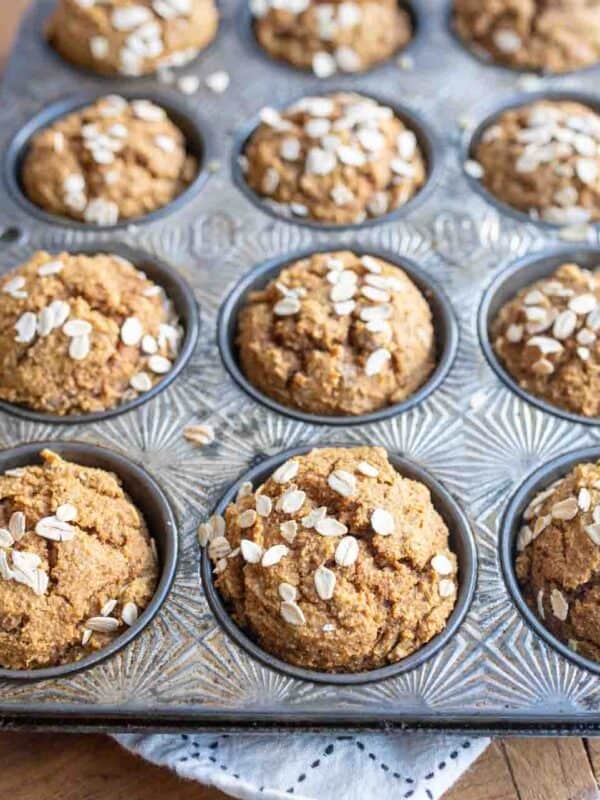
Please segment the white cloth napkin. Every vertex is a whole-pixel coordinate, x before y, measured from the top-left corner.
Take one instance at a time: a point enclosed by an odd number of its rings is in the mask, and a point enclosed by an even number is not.
[[[487,747],[490,739],[432,733],[342,734],[281,733],[275,734],[121,735],[115,737],[123,746],[153,763],[171,768],[182,777],[215,787],[234,797],[249,800],[362,800],[373,797],[377,800],[437,800]]]

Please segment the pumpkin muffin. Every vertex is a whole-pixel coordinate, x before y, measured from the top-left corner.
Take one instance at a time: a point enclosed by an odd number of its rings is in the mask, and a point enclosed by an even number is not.
[[[51,451],[43,450],[41,465],[10,470],[0,476],[0,667],[11,669],[26,670],[72,663],[104,647],[136,620],[152,599],[157,584],[158,568],[156,554],[143,517],[123,490],[120,480],[112,473],[67,462]]]
[[[551,275],[528,286],[502,307],[492,324],[491,333],[493,348],[506,369],[524,390],[559,408],[589,417],[600,417],[600,350],[598,336],[600,329],[600,282],[598,273],[580,268],[577,264],[564,263]]]
[[[47,32],[49,41],[62,57],[73,64],[107,75],[139,76],[151,73],[163,67],[181,66],[187,63],[214,39],[218,25],[218,16],[214,0],[58,0],[55,10],[49,21]]]
[[[576,225],[600,221],[600,114],[590,107],[573,101],[543,100],[504,111],[484,132],[473,153],[474,161],[467,164],[467,170],[475,177],[479,177],[483,185],[499,200],[522,212],[528,213],[531,218],[561,225]]]
[[[313,414],[350,416],[369,413],[407,399],[428,380],[436,365],[435,340],[431,310],[425,297],[403,270],[379,258],[341,251],[313,254],[286,267],[263,290],[252,292],[239,314],[237,343],[241,367],[250,382],[263,393],[284,405]]]
[[[37,411],[63,416],[105,411],[152,389],[172,368],[179,351],[183,330],[163,289],[151,281],[132,264],[119,256],[107,254],[88,255],[63,253],[54,256],[39,251],[29,261],[0,278],[0,399]]]
[[[546,628],[574,651],[595,661],[600,661],[600,517],[600,464],[587,463],[576,465],[568,474],[535,496],[524,513],[523,525],[517,539],[516,573],[527,603]]]
[[[250,188],[284,215],[334,224],[357,224],[368,218],[381,216],[407,203],[424,184],[427,176],[426,163],[415,133],[390,108],[362,95],[351,93],[337,93],[332,95],[304,98],[280,113],[270,107],[261,110],[261,123],[250,137],[241,160],[241,167]]]
[[[283,463],[259,488],[245,483],[222,517],[214,517],[200,527],[200,539],[214,563],[215,583],[237,624],[255,638],[262,648],[291,664],[320,671],[349,673],[374,669],[398,661],[416,651],[444,629],[455,604],[458,584],[456,555],[449,549],[447,525],[433,506],[427,486],[402,477],[389,462],[385,449],[370,447],[317,449]]]
[[[412,36],[412,24],[409,14],[399,5],[398,0],[335,0],[331,3],[319,0],[251,0],[250,5],[254,20],[255,35],[259,43],[270,56],[304,69],[311,69],[317,77],[326,78],[337,72],[361,72],[388,59],[396,52],[407,45]]]
[[[48,213],[100,226],[114,225],[120,221],[135,219],[165,206],[184,191],[197,175],[198,165],[195,158],[187,153],[184,135],[168,117],[165,110],[145,99],[128,101],[118,95],[109,95],[82,109],[66,115],[32,137],[25,156],[21,176],[23,189],[30,201]]]

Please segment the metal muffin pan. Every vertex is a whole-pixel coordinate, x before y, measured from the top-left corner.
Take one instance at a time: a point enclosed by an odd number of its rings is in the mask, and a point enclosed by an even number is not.
[[[465,514],[451,494],[431,475],[414,463],[393,454],[390,458],[392,464],[402,476],[425,484],[431,492],[433,504],[448,526],[450,549],[456,553],[459,567],[458,577],[459,589],[455,606],[443,631],[410,655],[395,663],[369,671],[349,673],[327,673],[304,668],[287,663],[261,648],[255,641],[234,622],[224,602],[214,584],[212,566],[206,547],[202,553],[201,574],[208,603],[224,631],[252,657],[259,660],[269,667],[297,679],[341,686],[348,686],[369,683],[404,674],[424,663],[442,648],[458,630],[468,611],[474,592],[477,579],[477,553],[474,538]],[[228,505],[233,501],[242,483],[249,481],[256,488],[267,480],[279,465],[291,458],[310,452],[313,448],[304,446],[280,453],[262,462],[243,475],[223,496],[214,510],[214,514],[223,514]]]
[[[109,252],[126,258],[138,268],[144,271],[152,281],[164,288],[168,297],[173,303],[185,332],[180,351],[171,370],[147,392],[141,393],[135,398],[110,409],[86,414],[58,415],[41,412],[26,407],[0,400],[0,411],[34,422],[49,424],[71,425],[96,422],[114,417],[137,408],[150,400],[169,386],[179,375],[189,362],[197,342],[200,325],[200,310],[192,289],[182,275],[163,260],[117,241],[109,241],[96,244],[84,244],[68,249],[72,253],[86,253],[90,255]],[[9,270],[19,265],[11,264]]]
[[[325,232],[356,231],[402,218],[412,212],[432,194],[440,178],[442,154],[442,145],[429,123],[424,120],[420,113],[390,98],[386,98],[375,92],[362,92],[354,83],[350,86],[341,84],[333,88],[326,81],[311,89],[312,94],[326,96],[342,92],[355,91],[391,108],[400,120],[415,133],[419,147],[426,163],[426,180],[423,186],[404,204],[378,217],[368,218],[359,223],[349,223],[339,224],[322,222],[306,217],[289,216],[279,211],[277,207],[252,189],[247,182],[240,163],[250,139],[261,123],[260,116],[260,109],[256,109],[254,116],[239,129],[235,140],[231,167],[233,182],[250,201],[268,215],[291,224]],[[292,97],[287,101],[277,105],[277,110],[282,111],[301,99],[307,92]]]
[[[346,73],[339,71],[329,79],[321,79],[322,86],[326,86],[329,80],[337,81],[346,77],[351,80],[376,70],[388,62],[406,56],[412,58],[418,50],[426,43],[425,38],[428,27],[428,20],[421,15],[418,6],[410,0],[398,0],[398,6],[409,14],[413,33],[411,39],[404,48],[400,48],[385,61],[359,73]],[[310,74],[310,71],[270,55],[259,43],[254,29],[255,21],[249,6],[247,0],[240,0],[237,15],[239,37],[252,55],[262,58],[269,66],[298,73]]]
[[[557,101],[571,101],[586,105],[600,114],[600,95],[576,90],[553,89],[547,90],[542,90],[534,92],[522,92],[500,101],[495,100],[486,104],[486,108],[479,110],[478,116],[480,120],[474,130],[466,132],[463,138],[463,161],[475,158],[474,154],[484,132],[495,123],[504,112],[526,106],[542,100]],[[532,218],[526,213],[500,200],[491,192],[487,189],[481,181],[467,174],[466,178],[473,189],[501,212],[524,222],[556,231],[565,226],[544,220]],[[590,226],[598,226],[598,222],[590,222]]]
[[[443,290],[410,259],[400,258],[394,253],[383,250],[365,249],[358,243],[344,245],[350,250],[361,255],[370,255],[383,259],[404,270],[424,295],[432,311],[436,346],[436,368],[423,385],[405,400],[370,413],[353,416],[332,416],[312,414],[283,404],[270,397],[254,386],[244,373],[239,363],[239,355],[236,343],[239,313],[246,303],[250,293],[262,289],[286,267],[297,261],[320,252],[327,252],[336,248],[320,247],[285,255],[258,265],[244,275],[221,305],[217,325],[217,335],[220,354],[226,369],[239,386],[254,399],[272,410],[291,418],[314,424],[334,426],[360,425],[390,418],[414,407],[423,401],[441,385],[450,370],[456,356],[459,336],[458,325],[451,303]]]
[[[101,91],[69,94],[47,105],[19,128],[5,151],[3,169],[6,186],[13,197],[29,214],[46,222],[89,231],[113,231],[133,225],[141,225],[174,213],[185,203],[189,201],[200,191],[208,176],[207,165],[210,159],[209,126],[199,120],[196,114],[189,111],[182,102],[180,95],[172,90],[124,87],[119,83],[112,82]],[[188,153],[194,156],[198,163],[198,173],[189,186],[168,204],[140,217],[122,220],[111,226],[100,226],[48,213],[29,199],[22,186],[22,168],[32,137],[62,118],[86,107],[102,97],[111,94],[118,94],[129,100],[146,99],[163,108],[172,122],[178,127],[185,137]]]
[[[556,406],[526,391],[508,371],[497,356],[490,340],[490,332],[493,322],[503,305],[511,300],[523,288],[551,274],[563,263],[573,262],[584,268],[593,269],[600,269],[600,248],[580,246],[554,248],[540,254],[526,256],[516,261],[494,278],[482,297],[478,315],[478,329],[481,348],[490,366],[505,385],[514,392],[528,402],[546,412],[571,422],[586,425],[600,425],[600,418],[594,418],[574,413]]]
[[[600,445],[569,452],[552,460],[534,472],[518,489],[512,497],[503,517],[500,538],[500,559],[505,580],[515,604],[529,626],[556,651],[580,667],[600,675],[600,663],[581,656],[552,634],[525,601],[515,572],[516,538],[523,521],[522,515],[532,498],[555,481],[565,476],[578,464],[598,461],[600,457]]]
[[[124,489],[138,509],[142,512],[150,534],[156,543],[159,562],[159,580],[152,600],[133,625],[120,634],[105,647],[77,661],[63,665],[32,670],[15,670],[0,668],[0,680],[36,681],[40,680],[59,679],[94,666],[117,653],[135,638],[155,617],[168,594],[176,571],[178,555],[178,538],[176,521],[168,501],[160,487],[146,471],[122,455],[108,449],[82,442],[64,442],[52,440],[32,443],[0,451],[0,475],[7,470],[41,463],[40,452],[46,448],[52,450],[68,461],[113,472],[121,479]]]
[[[103,420],[63,426],[19,418],[0,409],[0,447],[11,450],[25,442],[80,440],[105,447],[146,468],[169,498],[179,529],[180,558],[176,576],[156,617],[126,646],[97,664],[59,678],[24,682],[0,677],[0,724],[86,730],[336,728],[433,728],[483,732],[600,733],[600,700],[596,674],[551,646],[525,622],[510,592],[499,559],[500,521],[510,497],[531,472],[567,450],[598,445],[598,429],[549,414],[509,389],[488,365],[477,337],[477,308],[492,275],[525,254],[544,253],[556,244],[556,229],[511,214],[474,189],[464,173],[458,119],[477,118],[480,97],[494,105],[519,89],[515,71],[481,66],[449,33],[445,6],[437,0],[413,0],[420,28],[410,53],[415,67],[401,70],[392,59],[367,73],[320,81],[307,72],[286,68],[243,42],[239,0],[221,0],[221,25],[216,43],[177,74],[196,74],[202,87],[193,97],[167,92],[200,127],[210,169],[202,190],[184,195],[161,214],[108,230],[67,223],[35,214],[14,191],[0,194],[0,247],[2,270],[23,262],[35,250],[112,249],[122,244],[168,263],[187,280],[202,307],[199,340],[186,369],[168,387],[137,408]],[[288,449],[329,445],[378,445],[437,479],[465,510],[478,550],[477,587],[463,621],[438,651],[408,671],[363,685],[338,685],[291,677],[255,658],[222,629],[201,586],[196,530],[240,476]],[[412,262],[447,293],[460,321],[458,354],[445,380],[428,397],[402,413],[375,422],[337,426],[290,418],[254,400],[224,370],[217,345],[217,313],[234,286],[257,265],[289,262],[290,254],[323,248],[391,253],[400,264]],[[395,214],[352,229],[326,230],[268,214],[263,204],[250,201],[231,180],[232,152],[240,146],[239,134],[263,105],[285,107],[293,98],[328,91],[331,86],[399,101],[435,123],[436,187]],[[0,143],[6,152],[18,132],[44,110],[81,92],[90,98],[113,91],[114,82],[76,69],[52,52],[40,34],[55,0],[38,0],[28,14],[4,78],[0,100]],[[576,75],[544,79],[544,90],[595,92],[594,75],[584,70]],[[118,93],[143,96],[166,91],[155,76],[117,82]],[[181,435],[186,424],[208,422],[216,433],[214,443],[196,449]],[[228,92],[218,96],[204,87],[204,78],[221,68],[232,75]],[[600,249],[597,226],[587,242]]]

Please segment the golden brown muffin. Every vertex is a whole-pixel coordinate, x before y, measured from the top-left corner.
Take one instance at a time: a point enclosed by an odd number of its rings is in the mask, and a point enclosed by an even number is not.
[[[272,57],[312,71],[320,78],[330,77],[338,70],[345,72],[361,72],[386,60],[398,50],[406,46],[412,37],[412,25],[409,14],[399,6],[398,0],[336,0],[330,2],[323,0],[287,0],[283,3],[279,0],[251,0],[250,5],[255,21],[255,32],[259,43]]]
[[[435,367],[435,343],[431,310],[424,296],[403,270],[378,258],[341,251],[312,255],[288,266],[262,290],[251,293],[239,314],[237,342],[241,367],[252,384],[279,403],[313,414],[352,415],[369,413],[406,399],[425,383]]]
[[[236,623],[249,632],[265,650],[290,663],[314,670],[348,673],[372,669],[401,660],[442,631],[455,604],[457,587],[457,561],[448,544],[448,529],[432,504],[429,490],[423,484],[403,478],[389,462],[385,449],[370,447],[317,449],[286,462],[255,492],[250,484],[243,486],[236,501],[229,505],[223,517],[213,517],[199,529],[201,543],[208,543],[208,554],[215,563],[216,586],[228,605]]]
[[[25,193],[32,202],[48,213],[102,226],[113,225],[119,221],[137,218],[163,207],[184,191],[196,176],[198,168],[195,157],[187,154],[185,138],[163,109],[147,100],[127,101],[115,94],[100,99],[92,105],[63,117],[32,137],[24,161],[21,178]]]
[[[12,470],[0,476],[0,666],[11,669],[32,669],[71,663],[107,645],[137,619],[137,615],[149,604],[156,589],[158,570],[156,555],[143,517],[124,492],[120,480],[112,473],[67,462],[46,449],[42,454],[43,464]]]
[[[165,292],[123,258],[107,254],[90,255],[61,253],[55,256],[39,251],[28,262],[0,278],[0,399],[39,411],[60,415],[103,411],[148,391],[171,369],[178,353],[183,332]]]
[[[116,74],[135,76],[151,73],[162,67],[180,66],[188,62],[215,37],[218,25],[218,16],[214,0],[58,0],[55,10],[49,22],[47,34],[50,42],[66,61],[102,74]]]
[[[516,573],[528,605],[549,631],[575,651],[588,658],[600,662],[600,584],[598,577],[600,566],[600,464],[578,464],[564,477],[534,497],[524,514],[524,523],[517,540]]]
[[[389,108],[359,94],[338,93],[329,96],[304,98],[281,113],[269,108],[262,109],[262,122],[249,139],[241,164],[247,183],[254,191],[274,204],[281,213],[328,223],[343,224],[359,223],[368,217],[380,216],[404,204],[417,193],[426,180],[426,165],[415,135]]]
[[[563,225],[576,225],[600,220],[600,115],[591,108],[576,102],[544,100],[506,111],[484,133],[474,152],[475,163],[480,165],[482,184],[499,200],[537,219]]]
[[[597,338],[600,327],[600,281],[597,273],[566,263],[561,266],[549,277],[529,285],[502,307],[492,324],[491,336],[494,349],[506,369],[524,390],[558,407],[573,413],[591,417],[600,416],[600,348]]]
[[[483,49],[495,62],[521,69],[532,69],[552,73],[561,73],[591,65],[600,59],[600,2],[596,0],[454,0],[454,21],[457,31],[467,44]]]

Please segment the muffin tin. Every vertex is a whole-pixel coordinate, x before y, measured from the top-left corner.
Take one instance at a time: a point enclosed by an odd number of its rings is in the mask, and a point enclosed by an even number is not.
[[[446,5],[436,0],[414,2],[420,29],[410,53],[413,69],[400,68],[393,59],[363,75],[337,75],[328,82],[283,66],[241,43],[240,20],[247,0],[221,0],[221,26],[215,43],[182,71],[201,78],[201,89],[188,97],[150,77],[117,82],[79,71],[53,54],[40,35],[54,0],[38,0],[27,17],[5,76],[0,105],[0,139],[4,151],[27,139],[36,115],[73,107],[71,97],[85,91],[87,98],[119,89],[126,96],[153,97],[157,91],[200,128],[206,181],[158,213],[111,229],[96,229],[37,214],[15,192],[14,158],[3,162],[6,191],[0,195],[0,271],[5,272],[37,249],[99,250],[127,246],[173,266],[187,280],[202,308],[198,341],[188,365],[164,390],[139,406],[107,419],[67,425],[0,412],[0,442],[5,450],[44,440],[65,447],[76,441],[103,447],[145,467],[166,495],[178,519],[180,555],[176,576],[155,616],[119,652],[105,651],[100,662],[64,676],[25,681],[0,674],[0,719],[2,724],[93,729],[369,728],[418,727],[500,732],[598,732],[600,705],[596,673],[545,635],[520,605],[508,572],[502,571],[500,543],[510,557],[510,541],[500,536],[504,511],[518,487],[542,466],[566,452],[600,445],[600,426],[563,418],[518,394],[489,367],[478,337],[477,318],[483,291],[498,272],[526,254],[532,263],[560,244],[561,231],[511,214],[476,191],[464,173],[462,144],[488,112],[524,87],[519,73],[478,62],[450,33]],[[284,672],[249,651],[215,615],[215,597],[204,593],[200,577],[196,527],[248,470],[265,471],[283,451],[335,443],[383,445],[395,459],[437,480],[466,513],[478,548],[477,587],[463,619],[429,652],[383,677],[352,685]],[[460,324],[459,354],[444,380],[425,398],[384,420],[335,426],[291,417],[259,403],[231,378],[221,362],[216,335],[219,309],[234,286],[258,265],[286,263],[298,251],[348,248],[368,252],[388,251],[398,263],[413,263],[448,294]],[[234,153],[262,105],[284,106],[299,96],[336,89],[357,91],[418,112],[426,129],[440,132],[432,143],[438,181],[419,203],[408,204],[403,214],[344,229],[326,230],[272,217],[261,203],[251,202],[234,181]],[[599,71],[593,68],[574,75],[537,79],[537,90],[594,92]],[[185,425],[203,422],[215,428],[215,442],[197,449],[182,437]],[[203,79],[220,68],[231,73],[231,85],[224,95],[212,94]],[[467,571],[460,592],[470,591],[475,572]],[[596,226],[590,229],[588,246],[600,247]]]

